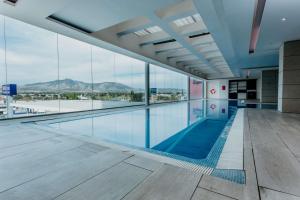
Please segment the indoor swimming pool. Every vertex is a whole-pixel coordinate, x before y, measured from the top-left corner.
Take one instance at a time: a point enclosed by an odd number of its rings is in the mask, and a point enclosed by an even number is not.
[[[154,153],[210,167],[215,167],[227,137],[232,122],[238,106],[249,106],[223,100],[195,100],[193,101],[151,106],[150,108],[127,111],[110,114],[102,114],[90,116],[88,115],[75,119],[64,118],[57,120],[47,122],[46,125],[64,132],[71,135],[76,135],[90,137],[140,149]]]
[[[159,155],[163,158],[198,166],[203,170],[209,170],[209,173],[238,183],[244,183],[245,179],[243,167],[243,125],[240,126],[243,115],[238,108],[254,108],[258,109],[263,108],[276,109],[276,105],[254,104],[246,104],[243,102],[211,99],[209,100],[196,100],[153,105],[146,107],[140,107],[107,112],[91,113],[73,117],[61,117],[49,120],[45,120],[35,123],[42,127],[53,130],[63,134],[83,138],[97,142],[102,141],[123,146],[128,148],[150,153],[152,155]],[[242,164],[227,168],[219,166],[226,166],[231,159]],[[238,134],[232,132],[231,128],[238,129]],[[223,150],[231,152],[232,155],[224,154]],[[238,123],[235,118],[239,118]]]

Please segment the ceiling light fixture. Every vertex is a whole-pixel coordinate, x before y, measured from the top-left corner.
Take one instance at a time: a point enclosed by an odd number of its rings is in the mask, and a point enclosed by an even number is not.
[[[286,22],[286,18],[284,17],[280,20],[284,22],[285,20]]]

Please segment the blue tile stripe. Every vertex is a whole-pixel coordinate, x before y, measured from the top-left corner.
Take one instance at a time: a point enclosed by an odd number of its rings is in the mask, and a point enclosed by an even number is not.
[[[211,175],[218,177],[234,182],[241,184],[245,184],[245,179],[246,179],[245,175],[245,171],[244,170],[240,170],[222,169],[214,169]]]

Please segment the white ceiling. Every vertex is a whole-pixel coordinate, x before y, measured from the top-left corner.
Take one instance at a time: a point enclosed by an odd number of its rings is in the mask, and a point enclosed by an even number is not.
[[[165,6],[176,3],[181,2],[181,0],[151,0],[151,3],[147,0],[94,0],[76,1],[76,0],[71,2],[65,6],[61,9],[57,10],[54,15],[59,18],[63,19],[70,22],[76,22],[76,25],[83,27],[92,31],[97,31],[111,26],[136,17],[137,16],[143,16],[148,13],[150,13]]]
[[[243,68],[273,67],[278,65],[278,51],[281,44],[286,41],[299,39],[300,35],[300,11],[300,0],[267,0],[261,26],[261,31],[256,50],[254,54],[248,55],[255,0],[240,1],[234,0],[115,0],[53,0],[49,1],[31,0],[20,0],[15,7],[0,2],[0,13],[46,29],[60,33],[95,45],[100,46],[169,68],[173,67],[177,70],[184,70],[186,74],[193,74],[197,76],[211,79],[222,78],[231,75],[240,76]],[[190,16],[199,13],[203,21],[179,27],[174,26],[174,20]],[[92,34],[84,33],[46,19],[51,15],[93,32]],[[160,27],[163,31],[150,34],[141,37],[129,33],[154,26]],[[153,42],[158,42],[175,38],[177,41],[153,46]],[[193,38],[187,38],[192,34],[196,34],[208,32],[211,34]],[[126,34],[122,36],[116,34],[121,32]],[[284,17],[286,21],[280,21]]]
[[[240,74],[242,68],[271,67],[278,66],[279,54],[278,56],[279,48],[283,42],[287,41],[300,39],[300,25],[299,21],[300,17],[300,11],[299,13],[300,4],[300,0],[267,0],[266,3],[261,25],[261,30],[256,50],[254,54],[248,55],[251,30],[255,4],[255,0],[240,1],[232,0],[194,0],[196,6],[218,45],[223,54],[234,71],[235,72]],[[286,21],[282,22],[281,18],[286,18]]]
[[[100,39],[141,54],[177,68],[202,77],[208,78],[216,75],[220,77],[234,77],[230,69],[209,32],[200,15],[194,7],[193,1],[183,1],[183,2],[164,7],[146,15],[130,19],[104,29],[99,30],[90,34]],[[194,61],[194,64],[188,64],[189,61]],[[151,33],[154,26],[156,31]]]
[[[12,6],[2,2],[1,0],[0,5],[0,14],[17,19],[24,22],[55,32],[101,47],[120,53],[148,62],[183,73],[184,74],[196,77],[198,77],[193,74],[177,69],[153,59],[144,56],[128,50],[117,46],[94,37],[92,37],[88,34],[73,29],[69,27],[52,21],[47,19],[47,17],[65,8],[68,8],[68,5],[76,4],[82,2],[81,0],[53,0],[49,1],[31,0],[19,0],[16,6]],[[170,5],[170,4],[179,2],[182,0],[167,0],[162,2],[159,0],[152,0],[157,5],[163,3],[163,5]],[[126,2],[122,0],[114,0],[115,4],[115,7],[119,7],[118,1],[122,3],[122,8],[126,8],[128,11],[131,5],[126,5],[125,6]],[[110,13],[109,16],[104,15],[99,18],[108,22],[115,13]],[[149,2],[146,0],[137,0],[143,2]],[[87,0],[84,2],[94,2],[91,0]],[[105,7],[105,3],[101,6]],[[109,3],[111,1],[105,1]],[[107,26],[103,26],[104,29]],[[150,10],[147,12],[151,12]]]

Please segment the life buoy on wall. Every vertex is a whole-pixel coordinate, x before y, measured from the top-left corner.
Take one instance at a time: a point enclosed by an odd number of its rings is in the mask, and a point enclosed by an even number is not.
[[[211,95],[212,94],[215,94],[216,92],[216,90],[214,88],[210,90]]]

